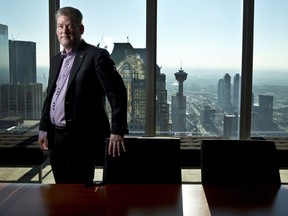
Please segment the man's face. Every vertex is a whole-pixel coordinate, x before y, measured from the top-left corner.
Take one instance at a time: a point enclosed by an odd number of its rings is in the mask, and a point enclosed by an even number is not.
[[[66,16],[60,15],[57,20],[56,33],[59,41],[66,51],[68,51],[78,46],[79,42],[81,39],[81,35],[83,34],[84,30],[84,26],[82,25],[79,26],[74,20]]]

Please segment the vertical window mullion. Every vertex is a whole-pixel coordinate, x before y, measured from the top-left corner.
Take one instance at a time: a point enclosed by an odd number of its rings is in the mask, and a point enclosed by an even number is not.
[[[157,0],[146,0],[146,40],[147,58],[146,79],[146,109],[145,132],[145,136],[156,136],[156,99],[155,101],[156,95],[156,42],[157,34],[156,36],[157,28]]]
[[[50,59],[57,53],[59,52],[60,47],[59,43],[57,39],[56,32],[56,31],[55,12],[59,9],[60,5],[60,4],[59,0],[49,0],[49,42],[50,48],[49,46]]]
[[[254,0],[243,0],[243,27],[242,50],[242,70],[241,91],[240,112],[239,139],[245,139],[250,138],[251,132],[251,121],[252,99],[252,87],[253,53],[253,45],[254,11]]]

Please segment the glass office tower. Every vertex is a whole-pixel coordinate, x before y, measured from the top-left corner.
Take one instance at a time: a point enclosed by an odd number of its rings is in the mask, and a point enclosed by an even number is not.
[[[0,24],[0,85],[3,84],[7,84],[10,82],[9,75],[9,54],[8,35],[8,26],[6,25]]]
[[[9,40],[10,60],[10,82],[14,84],[18,83],[21,84],[25,84],[36,83],[36,44],[35,42],[25,41],[19,41]]]

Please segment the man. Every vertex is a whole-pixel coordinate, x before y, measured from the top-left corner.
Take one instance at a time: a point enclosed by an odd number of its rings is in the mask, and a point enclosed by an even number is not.
[[[79,10],[71,7],[65,7],[58,10],[55,15],[56,21],[56,33],[63,50],[52,58],[50,64],[49,79],[47,91],[47,96],[44,103],[39,129],[39,135],[38,142],[43,150],[51,149],[50,156],[50,161],[54,177],[56,183],[82,183],[88,186],[93,184],[94,172],[94,164],[95,158],[103,161],[105,146],[105,139],[109,137],[108,153],[114,156],[120,156],[121,150],[125,151],[124,138],[124,134],[128,133],[127,124],[127,92],[125,86],[121,77],[117,71],[114,63],[110,58],[109,54],[106,50],[91,45],[85,42],[82,38],[84,31],[84,26],[82,22],[83,17]],[[110,104],[112,112],[111,128],[105,109],[105,99],[106,95]]]

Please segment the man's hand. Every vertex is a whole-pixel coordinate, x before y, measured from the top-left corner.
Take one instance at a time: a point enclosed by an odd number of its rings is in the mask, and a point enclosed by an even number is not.
[[[44,150],[48,150],[48,141],[47,137],[38,137],[38,142],[40,146],[41,149]]]
[[[125,150],[126,152],[124,141],[124,136],[113,134],[110,135],[108,150],[108,154],[110,155],[112,154],[114,158],[116,155],[120,156],[121,151],[121,147],[125,153]]]

